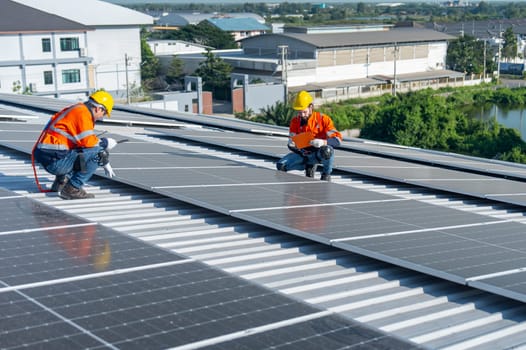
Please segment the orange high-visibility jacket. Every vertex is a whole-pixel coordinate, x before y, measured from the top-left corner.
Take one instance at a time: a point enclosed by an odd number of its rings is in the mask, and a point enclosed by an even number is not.
[[[301,116],[298,115],[292,119],[290,123],[289,129],[290,137],[304,132],[311,132],[314,138],[323,139],[328,139],[333,137],[337,137],[341,142],[342,138],[341,133],[337,131],[337,130],[334,126],[332,119],[328,116],[319,112],[315,111],[308,119],[306,124],[302,126],[301,123]]]
[[[82,148],[90,148],[98,145],[99,140],[94,131],[94,122],[90,109],[83,103],[79,103],[65,108],[51,117],[39,141],[38,148],[52,150],[68,150]]]

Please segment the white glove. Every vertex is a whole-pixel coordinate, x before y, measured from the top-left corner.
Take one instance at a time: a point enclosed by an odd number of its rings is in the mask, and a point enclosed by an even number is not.
[[[290,148],[296,148],[296,146],[294,142],[294,140],[293,142],[290,138],[287,146]]]
[[[111,178],[115,176],[117,176],[116,175],[113,170],[110,164],[111,163],[107,163],[107,164],[103,166],[105,173],[105,175]]]
[[[104,148],[109,151],[117,145],[117,141],[115,139],[111,138],[103,138],[106,140],[107,146]]]
[[[310,141],[310,143],[313,147],[318,148],[322,147],[322,146],[326,145],[326,140],[322,139],[314,139]]]

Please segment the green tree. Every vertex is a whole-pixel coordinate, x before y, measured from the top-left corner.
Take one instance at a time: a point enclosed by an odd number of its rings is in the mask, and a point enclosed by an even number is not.
[[[508,27],[504,33],[503,36],[503,41],[504,41],[501,52],[503,58],[508,59],[506,60],[514,59],[517,55],[517,40],[516,36],[513,32],[513,31],[512,27]]]
[[[174,57],[170,63],[166,75],[166,79],[167,83],[171,84],[175,84],[180,83],[184,76],[185,75],[183,69],[184,64],[182,60],[178,57]]]
[[[156,33],[155,37],[161,37],[165,39],[180,40],[194,43],[217,49],[232,49],[238,47],[233,37],[230,33],[221,30],[207,21],[203,21],[195,25],[187,25],[181,28],[180,30],[167,33]]]
[[[356,10],[357,14],[362,15],[366,14],[367,11],[366,6],[364,2],[358,2],[356,6]]]
[[[269,124],[283,126],[288,126],[292,118],[296,113],[289,105],[281,101],[277,101],[275,105],[264,108],[260,110],[260,114],[256,117],[255,121],[264,123]]]
[[[368,121],[361,133],[363,137],[398,144],[446,151],[459,142],[457,130],[457,118],[462,118],[461,114],[455,106],[447,102],[446,98],[441,96],[435,96],[433,90],[424,90],[400,95],[380,103],[380,109],[374,118]]]
[[[160,64],[158,58],[154,55],[146,41],[146,37],[141,37],[141,79],[149,79],[156,78],[159,74],[160,68]]]
[[[160,69],[161,67],[158,58],[154,55],[146,41],[145,36],[141,36],[141,78],[143,87],[147,90],[153,90],[157,88],[161,82],[160,76]]]
[[[230,98],[230,75],[232,71],[232,67],[214,54],[209,48],[203,55],[207,58],[200,63],[198,68],[194,73],[194,75],[201,77],[203,81],[203,89],[212,92],[216,98],[226,100]]]
[[[487,51],[484,55],[484,41],[477,41],[473,36],[465,35],[455,40],[451,41],[448,47],[446,61],[447,66],[451,69],[469,74],[474,73],[480,74],[484,69],[484,57],[486,57],[486,72],[491,66],[489,61],[491,56]]]

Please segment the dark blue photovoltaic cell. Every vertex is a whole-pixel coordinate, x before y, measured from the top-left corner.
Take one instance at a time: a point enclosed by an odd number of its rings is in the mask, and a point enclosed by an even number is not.
[[[0,233],[12,232],[22,230],[45,229],[55,227],[60,227],[85,223],[85,221],[73,216],[66,216],[59,210],[31,200],[23,197],[13,198],[0,199],[2,206],[2,214],[0,217]]]
[[[499,259],[493,264],[477,263],[476,258],[489,259],[491,254],[485,248],[486,243],[473,238],[473,247],[479,249],[476,255],[465,257],[472,260],[464,267],[451,269],[446,260],[409,255],[400,257],[396,251],[385,252],[372,248],[386,236],[404,236],[409,239],[408,233],[435,232],[456,254],[442,253],[452,261],[463,259],[463,250],[453,250],[455,243],[464,248],[469,240],[458,241],[455,234],[471,226],[486,229],[484,225],[499,219],[382,194],[280,172],[270,169],[232,164],[227,160],[214,160],[210,157],[160,145],[149,144],[141,155],[140,146],[148,144],[137,140],[129,140],[115,148],[115,160],[122,168],[116,167],[117,180],[253,222],[328,244],[336,244],[342,248],[462,283],[481,274],[494,274],[525,267],[522,255],[510,255],[510,259]],[[505,199],[513,197],[516,204],[526,190],[525,183],[488,176],[427,166],[415,167],[415,163],[387,161],[383,163],[377,161],[367,165],[363,160],[363,154],[342,151],[342,156],[337,156],[338,166],[353,172],[386,178],[407,183],[486,198]],[[167,132],[187,138],[196,137],[216,144],[233,145],[239,149],[251,150],[257,148],[259,142],[284,148],[279,137],[255,135],[251,140],[242,134],[211,132],[209,136],[201,131],[186,131],[180,129]],[[146,166],[155,165],[147,169],[138,164],[134,165],[128,154]],[[419,249],[433,254],[433,244]],[[515,233],[522,232],[522,225],[509,228]],[[367,241],[361,239],[371,239],[371,247],[359,246]],[[146,155],[153,155],[146,161],[140,161]],[[8,136],[7,132],[0,135],[0,139]],[[1,142],[16,143],[15,139]],[[449,229],[451,233],[439,235]],[[354,158],[346,158],[350,153]]]
[[[0,311],[2,316],[0,318],[0,347],[3,349],[18,349],[32,347],[36,348],[57,349],[67,349],[94,348],[103,344],[103,343],[75,327],[66,321],[46,310],[32,301],[15,292],[2,292],[0,295]]]
[[[111,229],[95,223],[91,223],[53,208],[24,197],[0,197],[4,214],[0,218],[0,226],[3,230],[0,235],[0,280],[5,285],[17,285],[58,279],[105,271],[167,262],[182,259],[179,256],[117,233]],[[10,191],[3,190],[3,194]]]
[[[228,213],[238,210],[249,210],[267,208],[275,208],[279,211],[290,210],[286,207],[312,206],[323,211],[318,205],[323,204],[353,203],[354,202],[392,200],[392,197],[359,189],[331,184],[293,175],[262,169],[261,170],[269,173],[267,182],[282,180],[281,183],[262,185],[232,185],[227,188],[223,187],[162,188],[156,191],[172,197],[188,201],[224,213]],[[304,183],[294,183],[299,179]],[[286,180],[292,183],[282,183]]]
[[[406,267],[423,271],[435,271],[435,274],[462,283],[467,283],[468,279],[496,273],[513,270],[526,265],[526,232],[523,224],[503,221],[502,222],[485,225],[480,225],[420,232],[340,241],[334,244],[344,249],[354,251],[368,252],[389,261],[397,261]]]
[[[11,233],[5,231],[0,236],[0,342],[0,348],[16,349],[28,346],[58,349],[91,348],[163,349],[210,339],[290,320],[297,317],[314,315],[308,325],[316,325],[321,330],[313,344],[325,344],[327,349],[338,348],[341,342],[334,342],[334,334],[345,328],[341,341],[357,341],[366,336],[371,338],[371,344],[380,344],[391,339],[384,334],[336,317],[325,317],[323,327],[316,322],[317,309],[192,260],[182,261],[180,256],[119,234],[98,224],[86,222],[27,198],[0,196],[5,208],[10,208],[8,224],[14,227],[16,222],[30,222],[33,230]],[[275,337],[274,344],[285,349],[292,347],[292,343],[305,341],[303,334]],[[265,334],[282,333],[279,326],[272,330],[267,330]],[[242,337],[231,341],[234,345],[247,340]],[[409,344],[400,343],[401,348],[411,348]],[[5,189],[0,194],[10,194]],[[111,272],[102,276],[100,272]],[[64,225],[56,226],[61,220]]]
[[[316,206],[300,208],[286,208],[233,213],[234,216],[250,221],[270,226],[279,227],[293,233],[313,239],[321,240],[327,243],[333,240],[340,240],[371,236],[372,242],[382,241],[385,237],[375,237],[379,235],[385,235],[402,232],[439,228],[447,226],[479,224],[498,220],[477,214],[460,212],[453,209],[410,201],[380,202],[374,203],[361,203],[331,206]]]
[[[23,344],[48,345],[53,344],[55,348],[85,348],[111,344],[118,347],[133,348],[165,348],[190,343],[315,313],[316,309],[195,262],[184,264],[51,285],[24,289],[24,293],[29,299],[13,292],[0,292],[0,309],[2,313],[0,320],[0,346],[16,348]],[[411,348],[410,344],[404,343],[379,332],[332,316],[325,317],[321,325],[315,320],[304,324],[311,332],[319,328],[319,333],[313,344],[327,344],[329,350],[342,342],[361,339],[366,336],[372,344],[392,341],[402,348]],[[279,328],[265,333],[275,338],[274,343],[286,347],[292,341],[304,342],[304,333],[285,331],[286,335]],[[334,332],[343,331],[340,342],[334,343]],[[246,339],[241,338],[230,343],[247,343]]]

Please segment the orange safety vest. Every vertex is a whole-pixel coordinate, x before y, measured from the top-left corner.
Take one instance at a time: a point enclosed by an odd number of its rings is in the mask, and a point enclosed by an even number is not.
[[[301,123],[301,116],[298,115],[292,119],[290,123],[289,129],[290,137],[304,132],[311,132],[314,138],[322,139],[326,139],[336,137],[342,140],[342,136],[340,132],[338,132],[333,123],[332,119],[328,116],[319,112],[315,111],[308,119],[306,124],[302,126]]]
[[[90,109],[83,103],[79,103],[65,108],[51,117],[40,138],[37,146],[39,149],[58,150],[68,150],[82,148],[89,148],[94,147],[100,142],[94,131],[94,121]]]

